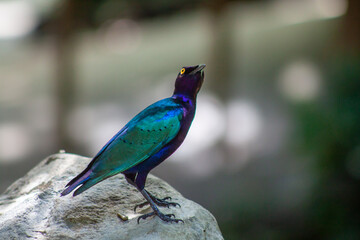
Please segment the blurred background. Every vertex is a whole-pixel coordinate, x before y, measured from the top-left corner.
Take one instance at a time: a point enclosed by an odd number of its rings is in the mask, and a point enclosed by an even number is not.
[[[360,2],[355,0],[176,0],[172,1],[158,0],[1,0],[0,8],[0,192],[46,157],[61,150],[91,157],[134,115],[151,103],[172,94],[175,78],[182,66],[206,63],[206,79],[198,97],[197,115],[182,148],[152,172],[167,181],[187,197],[209,209],[216,217],[225,239],[360,239]]]

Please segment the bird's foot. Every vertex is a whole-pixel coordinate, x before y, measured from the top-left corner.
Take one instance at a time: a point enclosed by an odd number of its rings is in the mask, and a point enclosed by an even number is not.
[[[166,200],[171,200],[171,197],[166,197],[162,199],[157,198],[150,194],[149,195],[156,205],[162,207],[166,207],[170,208],[170,206],[174,206],[174,207],[178,206],[181,207],[181,205],[175,202],[170,202]],[[149,202],[145,202],[135,206],[134,209],[134,211],[135,213],[137,208],[142,208],[147,205],[149,205]]]
[[[180,219],[176,219],[174,214],[164,214],[160,212],[154,212],[156,211],[149,213],[139,216],[137,220],[138,224],[140,221],[140,219],[145,219],[151,216],[155,216],[156,215],[163,221],[172,223],[173,222],[177,223],[180,222],[184,223],[184,221]]]
[[[157,198],[153,196],[152,197],[153,201],[157,204],[156,205],[163,207],[167,207],[170,208],[170,206],[179,207],[181,207],[181,205],[175,202],[170,202],[166,200],[171,200],[171,197],[166,197],[162,199]]]

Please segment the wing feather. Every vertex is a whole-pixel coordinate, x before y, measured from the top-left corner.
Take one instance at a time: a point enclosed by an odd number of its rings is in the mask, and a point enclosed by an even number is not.
[[[151,105],[136,116],[106,144],[100,152],[96,156],[92,162],[91,170],[92,170],[91,178],[108,177],[124,171],[142,162],[157,152],[177,135],[181,126],[181,121],[183,114],[183,108],[179,105],[173,102],[171,98],[169,99],[165,99]]]

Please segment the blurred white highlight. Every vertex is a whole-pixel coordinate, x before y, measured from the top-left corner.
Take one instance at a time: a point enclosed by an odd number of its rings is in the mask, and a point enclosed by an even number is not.
[[[288,24],[296,24],[314,20],[318,19],[339,17],[345,14],[347,10],[348,4],[347,0],[303,0],[299,1],[295,0],[274,0],[272,5],[273,9],[277,16],[283,23]]]
[[[286,66],[280,74],[279,79],[279,86],[284,95],[290,99],[296,101],[307,101],[312,100],[318,96],[320,91],[321,83],[321,75],[318,69],[315,65],[307,61],[301,60],[293,62]]]
[[[30,5],[29,1],[14,0],[12,1],[0,1],[0,39],[10,39],[15,38],[22,37],[30,33],[36,26],[39,20],[32,5]]]
[[[110,51],[121,54],[126,54],[131,53],[139,47],[142,37],[141,29],[138,23],[132,20],[128,19],[119,19],[121,20],[116,20],[106,24],[102,26],[100,30],[99,35],[104,37],[104,41],[105,45]]]
[[[198,99],[197,108],[195,118],[190,129],[188,134],[180,150],[174,154],[174,160],[192,160],[191,156],[208,148],[216,144],[217,141],[224,135],[226,122],[223,108],[220,102],[213,95],[207,94],[202,94]]]
[[[251,143],[257,140],[263,124],[262,119],[258,110],[254,104],[248,101],[244,100],[236,100],[230,102],[228,106],[228,129],[226,139],[227,143],[231,146],[246,146]]]
[[[314,0],[316,9],[322,16],[330,18],[333,17],[337,17],[345,14],[347,10],[348,6],[348,4],[347,0]]]
[[[0,125],[0,162],[5,163],[12,163],[19,160],[27,155],[31,149],[31,143],[30,136],[26,128],[19,124],[11,123],[7,123],[9,124],[4,124]]]

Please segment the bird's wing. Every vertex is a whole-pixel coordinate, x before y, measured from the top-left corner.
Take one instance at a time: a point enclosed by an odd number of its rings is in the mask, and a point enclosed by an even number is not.
[[[99,177],[113,175],[117,173],[122,172],[140,163],[157,152],[177,135],[181,126],[180,124],[183,114],[183,108],[179,105],[175,103],[170,99],[165,99],[150,106],[136,116],[117,134],[111,139],[95,157],[93,160],[91,169],[92,171],[92,177]]]

